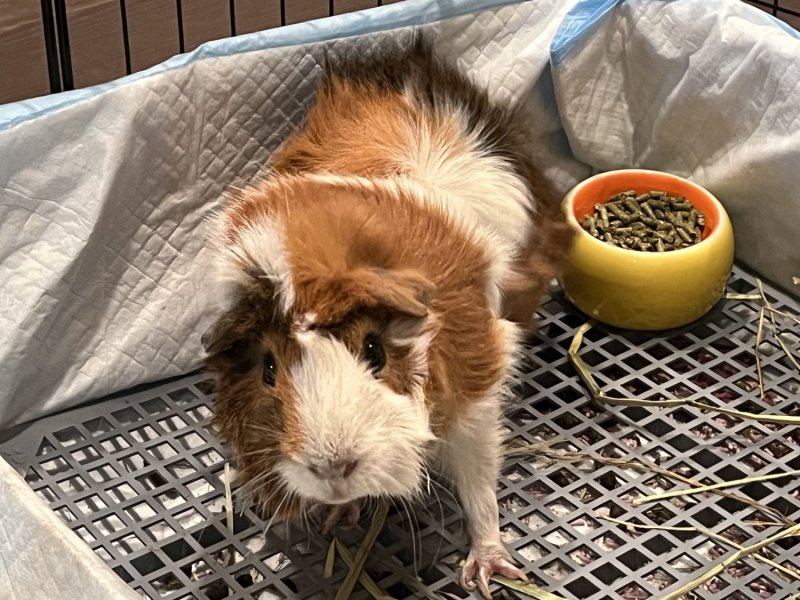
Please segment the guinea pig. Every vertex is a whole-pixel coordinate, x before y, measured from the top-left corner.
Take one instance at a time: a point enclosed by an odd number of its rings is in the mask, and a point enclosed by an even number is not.
[[[488,581],[493,573],[525,579],[501,541],[496,489],[502,455],[501,417],[523,336],[551,280],[563,270],[572,236],[553,190],[529,156],[528,124],[514,109],[494,100],[417,36],[402,55],[370,60],[331,59],[303,126],[290,136],[272,158],[264,175],[245,188],[232,190],[223,206],[211,219],[210,248],[214,258],[210,281],[223,299],[218,318],[204,338],[208,367],[217,375],[214,426],[231,450],[240,478],[247,484],[256,507],[267,517],[296,520],[318,505],[334,507],[334,515],[357,518],[359,502],[366,498],[413,497],[422,493],[429,469],[436,469],[454,483],[464,512],[471,548],[461,575],[462,586],[489,596]]]

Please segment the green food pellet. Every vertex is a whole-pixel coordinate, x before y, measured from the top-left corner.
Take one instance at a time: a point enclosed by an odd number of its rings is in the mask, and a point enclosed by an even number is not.
[[[678,235],[687,243],[692,243],[693,241],[692,236],[690,236],[688,232],[684,229],[682,228],[678,228],[677,231]]]
[[[601,241],[622,248],[645,252],[667,252],[700,243],[705,225],[705,218],[702,212],[698,210],[683,196],[671,196],[665,191],[655,190],[644,193],[638,193],[634,190],[627,190],[613,195],[604,202],[596,203],[594,213],[586,216],[581,225],[591,235]]]

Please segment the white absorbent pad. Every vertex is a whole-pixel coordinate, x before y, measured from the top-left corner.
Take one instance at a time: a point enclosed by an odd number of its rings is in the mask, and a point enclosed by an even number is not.
[[[84,600],[89,599],[140,600],[141,596],[132,590],[74,533],[62,521],[50,508],[4,460],[0,457],[0,597],[4,600]]]
[[[112,84],[0,108],[0,428],[138,384],[184,373],[200,366],[203,354],[200,338],[210,319],[205,280],[209,264],[204,248],[204,219],[220,201],[227,186],[251,178],[303,116],[321,72],[323,52],[358,43],[367,52],[382,45],[402,42],[416,25],[429,25],[438,50],[455,58],[496,96],[529,105],[532,129],[538,134],[553,177],[567,185],[589,172],[571,158],[557,114],[548,68],[550,40],[572,2],[553,0],[509,4],[500,0],[473,0],[457,2],[415,1],[211,43],[192,53]]]

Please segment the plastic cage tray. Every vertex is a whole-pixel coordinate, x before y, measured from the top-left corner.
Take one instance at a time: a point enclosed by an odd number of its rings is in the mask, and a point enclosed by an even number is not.
[[[224,450],[203,425],[212,410],[213,392],[207,374],[201,373],[111,398],[4,433],[0,451],[75,532],[131,586],[150,599],[332,598],[347,568],[339,561],[330,580],[322,578],[329,540],[318,533],[273,526],[264,538],[265,523],[248,510],[236,513],[234,535],[226,529],[223,485]],[[658,599],[730,556],[733,550],[700,534],[634,530],[598,518],[598,513],[646,524],[705,526],[747,546],[779,531],[775,526],[753,526],[747,521],[774,521],[774,516],[747,503],[711,494],[634,506],[632,498],[676,486],[675,481],[598,462],[552,462],[534,456],[506,461],[498,488],[503,538],[538,584],[569,599]],[[585,318],[557,295],[541,307],[539,331],[528,346],[516,400],[507,410],[508,437],[602,456],[646,460],[693,479],[712,482],[800,468],[800,428],[757,423],[691,409],[601,408],[591,401],[567,358],[566,349]],[[646,397],[699,395],[741,411],[800,414],[800,375],[769,335],[760,346],[766,399],[759,399],[754,350],[759,304],[751,301],[724,300],[709,316],[687,328],[662,334],[613,332],[598,327],[588,332],[581,354],[611,394]],[[383,591],[397,599],[467,597],[457,584],[457,571],[450,560],[466,550],[461,514],[451,494],[435,485],[436,494],[414,508],[415,516],[393,507],[365,568]],[[686,597],[705,600],[784,599],[800,589],[797,580],[750,557],[733,565]],[[800,521],[800,481],[788,477],[732,490]],[[765,548],[761,553],[789,569],[800,569],[800,541],[789,537]],[[753,277],[737,268],[729,284],[732,291],[754,293]],[[358,528],[336,534],[354,550],[363,537],[367,516]],[[768,295],[778,308],[796,309],[787,297],[768,287]],[[795,353],[800,347],[796,328],[785,332],[782,339]],[[358,583],[353,598],[369,597]],[[498,595],[514,593],[493,586]]]

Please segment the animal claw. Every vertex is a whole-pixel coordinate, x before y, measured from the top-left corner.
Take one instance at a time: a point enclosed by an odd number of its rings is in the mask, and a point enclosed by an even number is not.
[[[494,545],[488,546],[473,545],[468,558],[462,570],[460,581],[462,587],[466,590],[471,592],[477,588],[484,599],[491,600],[491,594],[489,590],[489,581],[492,575],[497,574],[513,579],[528,581],[527,577],[522,570],[512,563],[511,557],[503,547]]]

